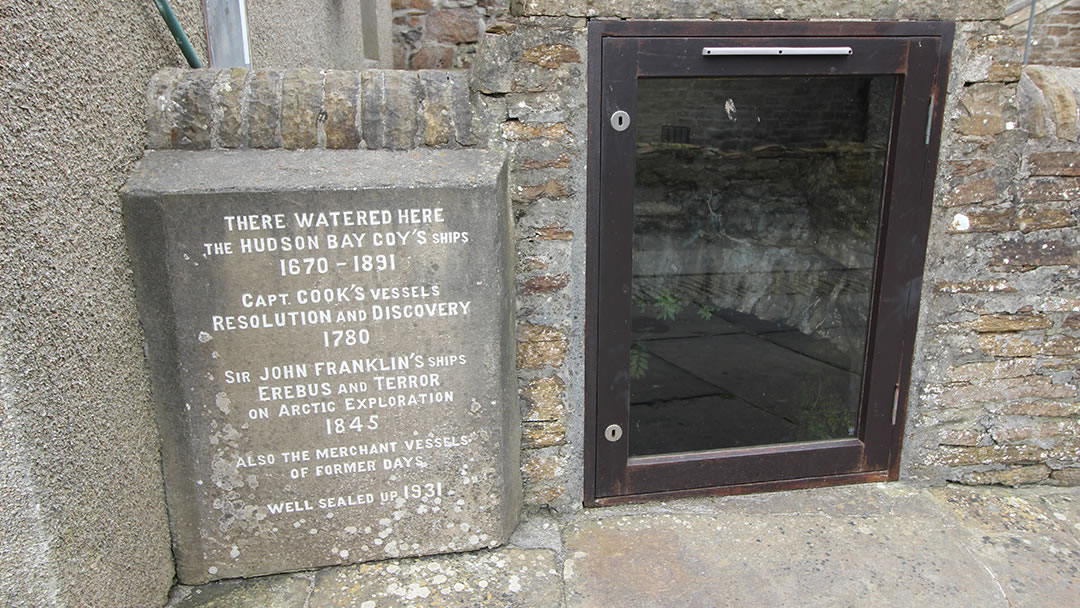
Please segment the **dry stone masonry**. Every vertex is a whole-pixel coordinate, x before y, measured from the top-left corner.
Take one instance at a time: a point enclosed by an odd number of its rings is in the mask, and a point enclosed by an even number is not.
[[[1030,66],[1020,71],[1017,43],[983,30],[968,33],[966,51],[983,56],[957,85],[952,106],[955,128],[944,152],[939,201],[931,234],[917,364],[921,370],[920,389],[910,420],[904,463],[909,473],[932,481],[1016,485],[1031,483],[1074,485],[1080,480],[1080,336],[1077,332],[1080,309],[1080,250],[1078,246],[1080,151],[1077,134],[1077,102],[1080,97],[1077,69]]]
[[[393,15],[394,68],[430,69],[468,68],[472,63],[478,42],[485,29],[493,25],[508,12],[509,0],[392,0]]]

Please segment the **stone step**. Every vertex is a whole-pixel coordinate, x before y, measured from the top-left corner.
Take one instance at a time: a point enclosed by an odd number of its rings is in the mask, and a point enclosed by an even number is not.
[[[533,512],[513,536],[509,547],[457,555],[400,560],[174,589],[169,608],[391,608],[404,607],[637,608],[835,606],[1033,607],[1052,608],[1075,605],[1080,589],[1075,567],[1080,559],[1080,488],[1003,489],[956,486],[932,489],[889,483],[717,498],[704,498],[561,513]]]

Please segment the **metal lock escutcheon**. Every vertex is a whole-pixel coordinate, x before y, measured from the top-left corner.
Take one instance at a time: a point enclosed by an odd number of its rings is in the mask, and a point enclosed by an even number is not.
[[[623,431],[620,425],[616,424],[612,424],[605,428],[604,437],[610,442],[616,442],[620,440],[623,434]]]
[[[630,117],[628,113],[622,110],[618,110],[611,115],[610,120],[611,126],[617,131],[625,131],[630,126]]]

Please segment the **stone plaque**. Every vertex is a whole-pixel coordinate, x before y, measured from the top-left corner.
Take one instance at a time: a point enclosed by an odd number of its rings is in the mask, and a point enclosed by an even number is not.
[[[377,559],[478,549],[504,543],[516,523],[520,504],[519,415],[515,388],[511,235],[503,157],[488,152],[247,151],[243,152],[148,152],[124,190],[125,216],[161,434],[167,498],[179,579],[188,584]]]

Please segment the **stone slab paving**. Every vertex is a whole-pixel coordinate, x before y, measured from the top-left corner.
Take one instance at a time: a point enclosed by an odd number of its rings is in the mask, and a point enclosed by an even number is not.
[[[965,544],[980,564],[990,573],[999,592],[1008,599],[1010,606],[1080,606],[1080,529],[1076,524],[1080,510],[1080,492],[1044,492],[1027,490],[974,492],[949,489],[936,489],[929,492],[950,508],[969,534]]]
[[[177,608],[291,608],[303,605],[311,590],[312,582],[310,576],[300,575],[280,575],[227,581],[194,587],[186,586],[178,586],[173,589],[169,606]]]
[[[854,517],[846,515],[705,515],[676,513],[629,516],[583,522],[568,529],[567,542],[570,554],[564,565],[570,607],[767,606],[837,607],[848,606],[918,606],[960,607],[972,604],[988,607],[1007,606],[985,570],[975,566],[971,556],[954,548],[963,545],[959,532],[938,519],[915,517]],[[605,576],[606,572],[620,572],[618,577]]]
[[[314,588],[306,608],[377,608],[391,606],[466,608],[559,608],[562,604],[561,580],[554,551],[507,548],[477,553],[421,559],[397,560],[322,571],[316,576]]]
[[[561,513],[534,513],[525,519],[506,548],[462,554],[387,561],[294,574],[174,589],[170,608],[382,608],[401,607],[674,608],[726,606],[749,607],[841,607],[883,606],[1013,608],[1061,608],[1080,605],[1080,488],[1005,489],[956,487],[924,489],[893,483],[734,497],[683,500]]]
[[[1071,530],[1080,538],[1080,493],[1059,493],[1042,496],[1040,497],[1051,513],[1052,517],[1060,521],[1065,528]]]

